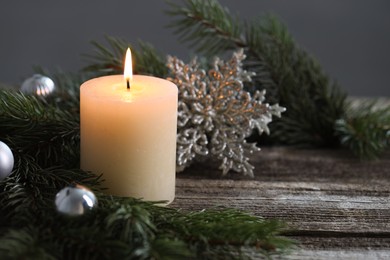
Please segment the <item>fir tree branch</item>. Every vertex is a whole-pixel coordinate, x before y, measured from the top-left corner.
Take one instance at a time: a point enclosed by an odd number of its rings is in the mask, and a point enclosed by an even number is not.
[[[54,82],[56,87],[53,93],[44,97],[37,96],[38,100],[44,103],[45,106],[54,106],[63,111],[66,111],[78,118],[79,114],[79,107],[80,99],[79,90],[82,83],[93,77],[92,73],[81,72],[77,73],[70,73],[59,70],[52,72],[45,69],[41,67],[35,66],[34,68],[34,72],[51,78]]]
[[[130,47],[134,58],[133,65],[135,74],[139,74],[152,75],[160,77],[165,77],[168,71],[165,65],[165,58],[161,56],[153,46],[145,42],[138,41],[138,49],[134,48],[128,43],[121,39],[108,36],[105,37],[108,44],[108,48],[102,44],[93,40],[92,45],[95,47],[94,54],[90,54],[84,55],[92,64],[84,68],[85,71],[96,73],[101,76],[104,75],[123,74],[123,60],[124,54],[127,48]]]
[[[77,166],[79,161],[79,117],[66,111],[60,109],[53,106],[46,106],[34,96],[27,96],[17,92],[12,91],[0,90],[0,126],[1,124],[0,135],[9,142],[13,149],[20,152],[31,156],[37,160],[37,163],[44,167],[61,164],[71,168]]]
[[[367,102],[361,104],[356,107],[350,107],[345,118],[340,119],[336,121],[335,128],[336,132],[340,139],[341,144],[354,152],[359,158],[376,159],[386,150],[390,147],[390,106],[375,108],[377,106],[376,102]]]
[[[346,94],[324,74],[318,62],[303,50],[299,49],[285,27],[273,17],[269,16],[265,20],[264,24],[254,25],[260,32],[247,37],[252,37],[254,42],[249,41],[249,49],[258,56],[262,56],[262,65],[255,69],[258,76],[255,80],[259,85],[264,87],[269,93],[283,105],[287,107],[287,111],[282,118],[275,121],[270,127],[274,137],[280,142],[290,144],[325,146],[334,146],[338,144],[333,127],[334,122],[344,114],[346,103]],[[255,42],[262,42],[258,46]]]
[[[220,52],[243,47],[247,47],[241,35],[242,31],[242,25],[239,19],[232,16],[227,8],[223,8],[217,1],[211,0],[206,0],[202,1],[196,0],[187,0],[185,6],[183,6],[167,1],[171,8],[165,12],[175,18],[169,26],[175,29],[175,33],[179,35],[179,40],[182,42],[189,42],[191,47],[208,55],[212,55]]]
[[[15,152],[15,169],[11,176],[0,182],[0,206],[2,210],[0,225],[0,257],[35,255],[39,258],[43,257],[61,259],[90,258],[109,259],[115,258],[146,259],[153,257],[160,259],[173,259],[194,258],[211,259],[218,255],[228,259],[244,258],[247,254],[242,252],[243,247],[253,249],[263,255],[283,252],[282,250],[291,246],[290,241],[277,235],[285,228],[278,222],[264,220],[236,210],[224,210],[218,209],[189,213],[183,213],[177,210],[154,205],[159,202],[146,202],[130,198],[122,198],[105,195],[100,192],[100,177],[77,169],[67,170],[60,168],[41,168],[32,157]],[[99,206],[81,217],[73,218],[60,215],[55,209],[53,201],[57,192],[62,188],[74,182],[88,186],[94,190],[98,198]],[[21,251],[15,252],[15,247],[20,247]]]
[[[276,253],[276,249],[283,250],[291,246],[291,241],[278,236],[278,232],[286,227],[283,224],[277,221],[264,220],[250,215],[246,213],[231,209],[210,209],[199,212],[194,212],[186,214],[174,214],[168,221],[165,214],[163,220],[164,226],[158,226],[161,230],[174,228],[183,240],[188,242],[198,251],[198,258],[207,259],[213,259],[211,256],[216,252],[225,259],[233,258],[241,253],[242,247],[254,247],[268,254]],[[273,243],[278,244],[277,249]],[[215,247],[209,252],[210,247]],[[224,219],[223,223],[220,219]],[[204,234],[208,234],[206,238]]]
[[[189,259],[195,259],[195,253],[190,250],[185,242],[178,239],[173,238],[173,239],[166,238],[164,236],[160,237],[157,237],[152,243],[151,257],[154,259],[170,259],[174,260]]]
[[[235,210],[212,210],[186,214],[172,209],[156,206],[152,203],[144,202],[132,199],[111,198],[111,204],[105,204],[80,218],[71,218],[58,215],[52,207],[43,207],[31,216],[22,214],[5,219],[8,225],[0,227],[1,234],[0,241],[6,241],[0,249],[0,256],[4,257],[15,253],[15,244],[6,242],[13,239],[15,243],[28,239],[34,250],[42,250],[36,245],[44,245],[42,255],[54,255],[58,258],[67,258],[110,259],[119,257],[123,258],[148,259],[153,256],[159,259],[181,259],[186,258],[207,259],[214,259],[213,255],[227,259],[241,259],[249,257],[242,249],[249,248],[262,255],[281,254],[283,250],[291,246],[291,242],[278,236],[282,228],[279,222],[266,221]],[[98,194],[99,200],[108,200],[107,196]],[[10,240],[9,233],[14,234]],[[220,223],[223,218],[225,223]]]
[[[11,229],[5,234],[0,237],[0,256],[5,257],[8,259],[39,259],[54,260],[58,258],[54,255],[50,254],[46,249],[44,244],[38,243],[39,239],[39,233],[37,229],[33,227],[30,227],[25,229]]]
[[[165,57],[156,50],[151,44],[138,40],[137,42],[139,48],[135,48],[135,73],[150,75],[158,77],[164,78],[168,75],[168,70],[166,66],[166,61]]]
[[[253,83],[249,88],[260,89],[267,89],[267,99],[278,102],[287,109],[282,118],[271,124],[272,137],[278,142],[290,144],[326,146],[336,146],[338,142],[333,127],[335,121],[344,115],[346,94],[323,73],[317,61],[301,49],[297,47],[287,30],[275,17],[268,16],[261,21],[246,21],[243,25],[236,23],[236,27],[229,25],[238,20],[230,15],[226,8],[222,7],[216,0],[186,0],[184,6],[171,5],[171,10],[167,12],[177,19],[170,25],[175,28],[181,40],[195,46],[197,50],[208,55],[218,54],[232,48],[244,47],[248,58],[245,62],[245,68],[256,73]]]
[[[89,71],[95,73],[98,75],[111,75],[123,73],[123,60],[124,54],[126,50],[129,46],[124,40],[117,38],[106,36],[106,40],[110,46],[107,47],[95,41],[90,42],[94,46],[93,54],[88,54],[82,55],[92,64],[84,68],[84,71]]]
[[[13,172],[6,180],[0,183],[0,206],[2,210],[2,214],[16,223],[20,225],[26,221],[25,224],[30,224],[32,219],[24,217],[29,216],[31,217],[36,214],[44,208],[52,208],[55,195],[59,190],[76,182],[89,187],[94,187],[94,190],[100,191],[101,177],[78,169],[67,170],[56,167],[42,169],[35,161],[32,157],[21,154],[14,150],[15,163]],[[4,224],[6,228],[10,225],[9,221],[5,222],[1,222],[0,227]]]

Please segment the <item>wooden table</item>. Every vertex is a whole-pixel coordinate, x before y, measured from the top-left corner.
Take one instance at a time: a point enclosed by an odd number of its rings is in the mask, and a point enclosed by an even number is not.
[[[278,147],[274,148],[263,148],[261,152],[252,156],[251,161],[256,166],[254,179],[234,173],[222,178],[215,164],[209,163],[193,166],[177,176],[177,196],[172,206],[186,210],[199,210],[210,207],[221,206],[238,208],[266,218],[274,218],[286,221],[292,229],[287,235],[298,241],[300,247],[287,257],[291,259],[390,259],[390,154],[386,154],[380,161],[361,162],[347,152],[340,150],[304,150],[292,148]]]

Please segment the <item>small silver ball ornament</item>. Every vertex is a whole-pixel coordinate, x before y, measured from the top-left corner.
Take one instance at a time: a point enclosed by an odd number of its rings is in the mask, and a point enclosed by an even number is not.
[[[94,208],[97,204],[97,200],[93,192],[87,188],[81,185],[76,184],[71,186],[66,187],[61,190],[56,194],[55,203],[57,211],[63,214],[70,216],[77,216],[82,215]]]
[[[25,94],[31,94],[39,96],[47,96],[52,93],[55,89],[55,85],[52,79],[49,78],[40,74],[34,74],[32,77],[28,78],[23,82],[21,86],[20,91]]]
[[[13,154],[10,148],[4,143],[0,141],[0,180],[2,180],[4,179],[11,174],[14,164],[14,159]]]

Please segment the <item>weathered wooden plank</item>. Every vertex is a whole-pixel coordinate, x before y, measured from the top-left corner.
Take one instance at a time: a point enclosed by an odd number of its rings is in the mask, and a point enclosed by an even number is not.
[[[230,179],[235,180],[239,179],[244,180],[274,181],[291,182],[311,182],[343,184],[353,183],[362,184],[379,185],[390,184],[390,153],[386,154],[381,160],[373,161],[360,161],[346,151],[340,150],[306,150],[283,147],[277,147],[273,148],[264,148],[258,153],[251,155],[251,162],[255,167],[255,177],[254,179],[235,173],[229,174],[224,180]],[[218,163],[209,161],[202,164],[198,164],[189,168],[184,172],[178,174],[178,178],[201,179],[221,179],[221,173],[218,169]]]
[[[288,255],[286,258],[292,260],[310,260],[314,259],[319,260],[339,259],[348,260],[359,260],[390,259],[390,250],[351,250],[347,251],[343,250],[314,250],[300,249],[302,250],[297,250]]]
[[[248,187],[239,188],[233,185],[229,185],[223,189],[223,182],[215,181],[210,181],[206,183],[192,180],[192,185],[198,183],[199,187],[194,186],[192,190],[187,186],[185,189],[186,194],[178,194],[173,206],[188,210],[198,210],[218,206],[232,207],[245,210],[259,216],[282,219],[286,221],[294,228],[301,230],[329,230],[361,232],[381,232],[386,229],[390,231],[390,203],[387,197],[369,196],[365,196],[327,195],[326,192],[318,191],[293,191],[277,189],[272,189],[272,184],[263,183],[263,189],[257,189],[253,190]],[[179,180],[179,184],[184,180]]]
[[[302,249],[294,253],[297,259],[328,259],[334,256],[358,259],[360,258],[390,256],[387,250],[378,251],[377,249],[390,249],[390,156],[386,155],[382,160],[370,162],[360,162],[346,152],[338,150],[303,150],[288,148],[268,148],[250,158],[256,167],[256,176],[252,179],[235,173],[221,179],[215,163],[199,164],[178,175],[177,184],[177,195],[172,207],[181,208],[185,210],[196,210],[218,206],[232,207],[245,210],[266,218],[275,218],[285,220],[293,230],[287,234],[301,242]],[[374,256],[368,250],[376,249]]]

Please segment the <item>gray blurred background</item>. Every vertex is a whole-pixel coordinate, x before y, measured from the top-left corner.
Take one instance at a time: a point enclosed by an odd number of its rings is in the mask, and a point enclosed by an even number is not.
[[[87,64],[79,55],[91,52],[90,40],[102,41],[105,35],[118,36],[131,42],[141,39],[150,42],[163,53],[176,55],[185,60],[192,55],[191,51],[177,41],[176,36],[165,26],[172,20],[163,12],[168,8],[164,0],[136,0],[130,1],[110,0],[81,1],[77,0],[57,1],[40,0],[30,1],[14,0],[12,1],[3,1],[0,6],[0,82],[11,84],[19,84],[33,73],[32,65],[40,65],[51,70],[58,68],[68,71],[76,71]],[[271,12],[280,17],[288,27],[298,43],[319,60],[326,72],[339,82],[350,95],[359,96],[390,96],[389,78],[390,60],[390,0],[322,0],[277,0],[273,1],[261,0],[220,0],[220,2],[242,18],[249,19]]]

